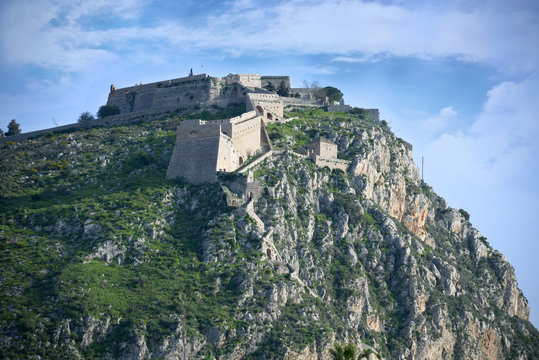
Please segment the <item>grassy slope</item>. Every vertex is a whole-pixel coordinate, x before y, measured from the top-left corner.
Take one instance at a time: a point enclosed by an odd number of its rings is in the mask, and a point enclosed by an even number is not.
[[[242,219],[227,221],[228,210],[217,185],[192,185],[164,179],[174,142],[177,116],[144,123],[45,136],[18,144],[4,144],[0,150],[1,169],[0,198],[0,258],[1,264],[0,323],[1,329],[0,357],[23,358],[36,353],[48,358],[65,355],[66,348],[46,346],[55,343],[60,322],[72,319],[70,339],[79,344],[77,327],[85,323],[85,313],[99,319],[110,317],[119,324],[108,338],[81,349],[84,356],[97,357],[117,348],[119,342],[133,340],[133,331],[143,329],[150,343],[155,343],[174,331],[179,315],[192,336],[206,333],[210,325],[234,329],[246,326],[237,316],[244,310],[234,306],[239,296],[238,279],[251,272],[250,263],[261,267],[256,279],[254,297],[245,305],[254,313],[266,307],[267,299],[262,294],[276,284],[291,281],[287,276],[278,275],[260,262],[257,251],[239,244]],[[261,347],[253,356],[269,354],[281,345],[298,347],[329,337],[328,332],[342,332],[344,327],[339,318],[345,310],[347,297],[354,295],[345,286],[359,275],[368,277],[372,304],[397,334],[407,315],[395,292],[379,284],[399,281],[391,272],[382,278],[372,273],[359,274],[347,265],[345,258],[347,243],[335,242],[333,256],[337,261],[328,263],[320,256],[320,265],[332,283],[326,284],[335,301],[330,305],[306,295],[302,304],[288,303],[282,310],[282,315],[268,330]],[[316,232],[309,246],[316,255],[325,230],[326,219],[334,219],[338,210],[343,209],[351,215],[350,224],[380,233],[376,207],[360,213],[353,197],[340,193],[344,174],[316,168],[306,160],[287,170],[289,181],[301,193],[306,187],[299,179],[307,173],[329,176],[326,190],[335,196],[335,208],[316,214]],[[273,143],[280,147],[304,146],[317,135],[329,136],[337,131],[349,137],[355,134],[338,125],[342,122],[354,122],[354,127],[366,129],[374,125],[352,116],[326,113],[318,109],[290,114],[301,118],[284,125],[270,125],[268,131]],[[210,265],[202,262],[201,238],[209,233],[217,239],[223,239],[232,256]],[[414,254],[420,265],[430,262],[433,256],[444,257],[443,249],[461,246],[445,232],[438,235],[440,246],[436,251],[426,247],[422,254]],[[90,258],[107,240],[125,250],[122,264]],[[465,264],[458,272],[473,287],[482,269],[491,270],[487,264]],[[403,345],[398,336],[387,339],[368,331],[364,341],[384,344],[386,354]],[[261,166],[255,175],[271,186],[279,180],[269,166]],[[377,250],[388,253],[383,243],[375,244],[364,240],[355,246],[358,253],[365,247],[373,257]],[[286,209],[290,226],[305,228],[305,214],[292,215],[296,209]],[[461,310],[471,308],[472,297],[447,305],[458,316]],[[370,146],[368,142],[338,155],[351,160]],[[307,322],[303,319],[309,311],[317,311],[320,320]],[[433,301],[452,301],[436,290],[431,293]],[[409,191],[422,191],[434,200],[435,196],[428,186],[414,189],[410,186]],[[100,225],[99,236],[92,236],[92,224]],[[204,350],[208,355],[219,351],[210,347]],[[237,345],[231,342],[224,351],[228,351]],[[216,114],[214,118],[225,117],[231,114]],[[208,224],[208,219],[216,219],[215,225]],[[401,141],[393,136],[391,141]]]
[[[49,357],[62,350],[48,349],[44,344],[52,342],[59,321],[66,318],[78,319],[83,313],[98,318],[108,317],[129,319],[123,323],[127,328],[136,322],[146,325],[150,337],[158,338],[171,332],[169,314],[182,314],[189,325],[209,324],[214,316],[233,322],[232,310],[226,305],[234,301],[234,296],[225,285],[216,297],[213,293],[217,271],[199,261],[197,239],[205,229],[208,219],[223,211],[223,201],[214,204],[221,194],[217,185],[188,186],[198,203],[196,214],[181,206],[176,207],[166,202],[175,188],[188,185],[164,179],[174,142],[177,117],[159,119],[151,123],[109,128],[100,128],[65,134],[53,134],[17,144],[6,143],[1,150],[2,166],[0,229],[1,269],[0,322],[5,330],[4,336],[13,338],[13,344],[25,344],[23,350],[1,346],[2,356],[12,358],[25,358],[30,354],[42,354]],[[87,259],[106,239],[127,248],[123,265]],[[172,225],[165,225],[158,241],[152,241],[149,230],[159,217],[176,218]],[[84,235],[84,225],[88,219],[101,227],[99,239]],[[238,270],[237,264],[223,264],[218,275],[229,281]],[[106,344],[98,344],[86,350],[89,356]],[[143,247],[129,246],[139,239],[145,240]],[[124,336],[121,325],[115,331]],[[137,256],[144,261],[136,266]],[[216,114],[215,118],[229,114]]]

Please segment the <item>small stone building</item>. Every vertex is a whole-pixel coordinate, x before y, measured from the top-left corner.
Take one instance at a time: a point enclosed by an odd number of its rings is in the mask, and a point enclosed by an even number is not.
[[[331,169],[340,169],[346,173],[350,164],[350,162],[346,160],[341,160],[337,158],[337,152],[338,148],[336,144],[329,140],[324,137],[321,137],[315,141],[307,146],[307,152],[309,156],[314,162],[317,166],[322,167],[327,167]]]
[[[337,159],[337,144],[329,140],[324,137],[321,137],[315,141],[307,146],[307,150],[309,153],[313,153],[319,156],[326,158],[333,158]]]

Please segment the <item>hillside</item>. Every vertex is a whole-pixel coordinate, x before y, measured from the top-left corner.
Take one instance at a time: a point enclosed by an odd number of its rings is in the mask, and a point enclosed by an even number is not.
[[[252,209],[264,225],[264,232],[244,208],[228,207],[222,185],[240,195],[245,183],[243,174],[221,174],[219,183],[191,185],[180,180],[164,179],[175,142],[175,127],[181,120],[177,115],[126,125],[51,134],[26,141],[0,144],[1,173],[0,204],[1,288],[0,357],[12,359],[327,359],[334,343],[354,343],[359,349],[370,349],[384,359],[539,359],[539,332],[530,324],[528,303],[518,287],[512,267],[470,223],[466,211],[453,209],[426,184],[422,182],[408,144],[395,136],[386,124],[364,120],[358,115],[306,110],[292,114],[298,120],[267,126],[274,148],[286,150],[258,164],[252,172],[264,191]],[[349,173],[317,167],[295,151],[321,135],[339,144],[339,158],[352,161]],[[269,243],[274,250],[270,259],[262,249]]]

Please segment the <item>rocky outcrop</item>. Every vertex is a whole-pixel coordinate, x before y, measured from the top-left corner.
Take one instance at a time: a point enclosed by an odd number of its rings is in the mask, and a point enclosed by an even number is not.
[[[241,174],[219,174],[219,184],[197,184],[163,180],[174,139],[154,124],[124,137],[120,128],[106,141],[91,134],[83,138],[72,133],[56,146],[73,149],[70,138],[76,138],[76,148],[91,152],[92,172],[82,157],[74,160],[88,187],[76,195],[102,190],[99,197],[51,207],[50,199],[31,198],[34,208],[12,210],[0,229],[6,256],[0,278],[5,295],[1,301],[6,311],[0,322],[0,357],[101,359],[300,359],[327,360],[335,343],[352,343],[371,360],[382,359],[526,359],[539,357],[539,333],[529,322],[529,307],[516,282],[514,270],[501,253],[497,252],[470,222],[466,211],[453,209],[424,182],[412,160],[411,147],[393,135],[383,123],[318,116],[317,112],[277,126],[271,133],[276,143],[281,133],[280,149],[251,168],[259,186],[256,199],[238,207],[227,206],[226,195],[242,199]],[[339,145],[339,157],[352,163],[348,174],[318,166],[289,150],[322,135]],[[147,142],[129,147],[130,142],[148,138]],[[33,179],[40,187],[47,177]],[[117,145],[116,152],[100,148]]]

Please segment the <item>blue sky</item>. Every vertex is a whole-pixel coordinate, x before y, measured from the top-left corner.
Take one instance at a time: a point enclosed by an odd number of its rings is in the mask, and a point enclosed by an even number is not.
[[[110,84],[121,87],[188,75],[189,69],[215,76],[254,72],[267,75],[291,75],[293,86],[301,86],[304,80],[337,87],[343,91],[346,102],[356,106],[379,109],[397,135],[413,144],[416,163],[425,156],[425,180],[454,207],[470,211],[472,222],[515,267],[518,281],[531,305],[533,324],[539,326],[539,260],[539,244],[535,227],[539,222],[539,124],[539,3],[535,1],[460,0],[448,1],[401,1],[293,0],[272,2],[248,0],[213,1],[89,0],[3,0],[0,4],[0,124],[5,131],[10,119],[16,118],[25,132],[74,122],[82,111],[95,112],[106,101]]]

